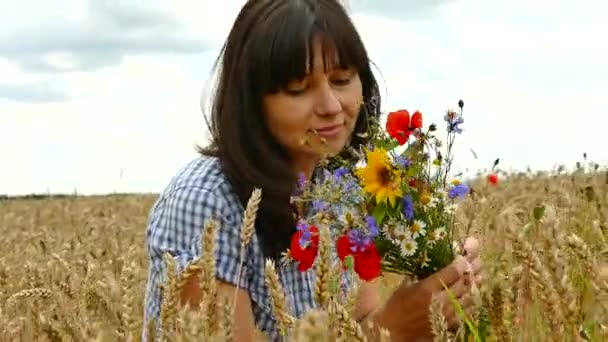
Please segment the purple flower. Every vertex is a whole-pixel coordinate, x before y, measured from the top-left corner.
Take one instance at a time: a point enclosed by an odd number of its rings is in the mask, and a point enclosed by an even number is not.
[[[369,230],[371,237],[376,237],[379,233],[378,225],[376,220],[375,217],[371,216],[367,216],[366,219],[366,220]]]
[[[309,230],[305,230],[307,231],[304,231],[299,240],[299,245],[302,249],[306,248],[311,240],[312,235],[310,231]]]
[[[302,234],[299,240],[299,244],[301,248],[305,248],[311,240],[312,235],[310,230],[310,226],[304,220],[300,220],[296,225],[296,229],[302,233]]]
[[[394,152],[391,152],[391,154],[394,160],[396,165],[402,168],[409,168],[411,164],[411,160],[408,158],[402,156]]]
[[[313,200],[312,202],[313,210],[316,212],[324,211],[328,209],[329,207],[328,203],[324,202],[326,201],[318,200]]]
[[[306,182],[306,178],[303,172],[300,172],[298,178],[298,185],[301,189],[302,188],[305,186]]]
[[[401,166],[403,168],[409,168],[411,165],[411,160],[408,158],[401,156],[397,156],[396,161],[397,165]]]
[[[349,171],[348,169],[344,167],[339,167],[334,173],[334,178],[335,176],[336,180],[340,180],[341,179],[349,173]]]
[[[448,124],[447,130],[450,134],[451,132],[462,133],[463,130],[458,126],[464,123],[464,118],[460,115],[457,114],[453,112],[449,112],[445,115],[444,119]]]
[[[362,231],[358,229],[353,229],[348,232],[349,239],[352,244],[351,249],[352,253],[364,252],[371,243],[372,241],[372,237],[366,234]]]
[[[407,220],[412,220],[414,217],[414,208],[413,201],[411,195],[407,194],[402,200],[403,210],[402,209],[403,214]]]
[[[300,196],[305,190],[307,184],[307,180],[303,172],[300,172],[298,176],[297,182],[293,193],[292,195],[296,196]]]
[[[356,191],[358,186],[357,182],[353,178],[349,178],[344,181],[342,185],[343,185],[343,189],[346,195],[353,192]]]
[[[300,231],[300,232],[304,231],[308,229],[308,223],[305,221],[301,219],[297,222],[296,226],[296,230]]]
[[[469,188],[466,184],[462,183],[460,183],[451,188],[448,193],[448,197],[451,199],[454,199],[458,197],[462,198],[466,196],[469,192]]]

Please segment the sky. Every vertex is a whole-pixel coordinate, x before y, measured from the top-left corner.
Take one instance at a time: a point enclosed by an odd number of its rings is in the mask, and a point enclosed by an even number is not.
[[[209,88],[212,64],[244,0],[80,0],[18,1],[0,0],[3,15],[0,21],[0,194],[61,193],[99,194],[117,192],[160,192],[177,170],[195,156],[194,144],[208,142],[202,106]],[[559,164],[572,165],[586,152],[590,159],[604,165],[608,163],[605,132],[608,127],[606,92],[608,88],[608,44],[602,42],[608,30],[608,3],[599,1],[493,0],[350,0],[345,2],[374,62],[381,84],[385,110],[421,110],[427,123],[441,121],[446,109],[456,109],[459,98],[464,100],[465,132],[456,139],[456,169],[471,172],[491,166],[495,158],[501,158],[501,167],[508,170],[549,169]]]

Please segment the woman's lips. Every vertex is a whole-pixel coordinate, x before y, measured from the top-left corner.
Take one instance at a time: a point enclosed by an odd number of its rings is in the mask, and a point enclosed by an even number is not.
[[[334,137],[340,133],[344,127],[344,125],[343,124],[339,124],[337,125],[329,126],[318,129],[315,130],[319,136],[326,138]]]

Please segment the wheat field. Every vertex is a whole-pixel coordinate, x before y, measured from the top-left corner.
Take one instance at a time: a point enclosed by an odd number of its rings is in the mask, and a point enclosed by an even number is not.
[[[580,171],[568,174],[510,174],[495,187],[480,179],[472,183],[473,195],[459,206],[457,213],[459,236],[474,235],[480,239],[485,269],[484,283],[478,292],[478,309],[466,319],[473,324],[475,333],[446,331],[438,310],[431,310],[432,325],[438,341],[475,339],[489,341],[608,341],[608,172],[600,170]],[[145,252],[145,230],[148,212],[157,196],[151,195],[115,195],[115,196],[32,199],[12,199],[0,201],[0,238],[4,249],[0,257],[0,341],[131,341],[141,339],[143,298],[147,272],[147,258]],[[292,329],[291,341],[364,341],[363,328],[350,319],[352,305],[333,301],[323,284],[317,284],[317,297],[323,307],[298,321],[283,310],[281,288],[273,274],[273,263],[267,263],[268,283],[272,290],[272,301],[278,321],[286,329]],[[181,286],[180,278],[171,277],[162,315],[168,333],[163,337],[173,341],[230,340],[229,303],[218,301],[214,295],[208,297],[200,311],[181,309],[172,293]],[[203,256],[187,272],[200,272],[205,293],[215,294],[213,285],[203,281],[214,271],[209,259]],[[385,295],[400,281],[399,275],[385,275],[382,280]],[[209,317],[210,308],[218,309],[216,318]],[[207,252],[212,253],[213,244],[209,242]]]

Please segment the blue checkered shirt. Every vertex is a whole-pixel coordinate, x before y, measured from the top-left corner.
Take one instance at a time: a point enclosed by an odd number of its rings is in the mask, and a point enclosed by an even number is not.
[[[149,257],[149,273],[145,296],[144,324],[150,319],[159,320],[161,300],[160,286],[165,280],[165,267],[162,254],[169,252],[175,259],[179,272],[201,253],[200,238],[205,221],[210,218],[221,219],[218,236],[216,262],[217,278],[247,290],[250,297],[256,326],[274,341],[280,340],[264,276],[264,256],[255,233],[246,252],[241,279],[237,279],[241,252],[240,235],[243,207],[224,176],[218,160],[213,157],[200,157],[196,158],[180,170],[161,194],[151,210],[146,234]],[[314,269],[301,273],[295,264],[277,264],[277,270],[284,289],[288,308],[293,316],[300,317],[317,306],[314,300],[314,286],[315,280]],[[345,275],[342,286],[348,289],[349,283]],[[142,338],[147,341],[145,328]]]

